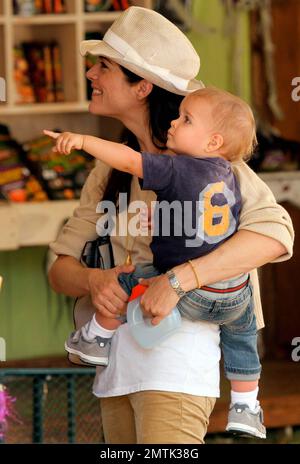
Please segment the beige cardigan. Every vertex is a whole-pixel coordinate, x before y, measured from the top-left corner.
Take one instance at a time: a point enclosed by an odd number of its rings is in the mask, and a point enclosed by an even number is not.
[[[285,209],[277,204],[271,191],[267,186],[245,163],[241,162],[232,166],[240,184],[243,206],[240,218],[239,229],[247,230],[262,234],[276,239],[284,245],[287,253],[274,261],[283,261],[289,259],[292,255],[294,233],[291,220]],[[97,239],[97,234],[95,225],[100,216],[96,211],[97,203],[101,201],[111,168],[98,161],[96,166],[92,171],[82,191],[80,205],[58,235],[58,239],[49,246],[56,255],[69,255],[79,260],[86,241]],[[151,237],[136,237],[132,251],[132,263],[152,262],[152,255],[149,246]],[[253,270],[250,275],[254,290],[254,302],[258,328],[262,328],[264,324],[260,296],[257,270]],[[112,237],[113,252],[116,265],[123,264],[126,257],[126,237]],[[156,198],[154,192],[142,191],[139,186],[138,179],[133,177],[130,201],[143,200],[148,204]],[[129,240],[129,250],[133,242]]]

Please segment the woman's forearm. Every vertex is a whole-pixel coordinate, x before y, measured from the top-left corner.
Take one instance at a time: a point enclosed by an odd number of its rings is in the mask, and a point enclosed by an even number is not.
[[[131,265],[121,265],[105,270],[97,268],[84,268],[75,258],[68,256],[59,256],[49,272],[49,280],[51,285],[55,291],[73,297],[80,297],[89,294],[92,302],[96,310],[106,317],[113,318],[125,312],[128,299],[128,294],[121,288],[118,278],[119,274],[133,272],[135,266]]]
[[[240,230],[227,241],[210,253],[202,257],[192,260],[197,271],[201,285],[208,285],[226,279],[231,278],[259,267],[269,262],[286,253],[286,249],[281,243],[274,239],[257,233],[244,230]],[[195,276],[192,268],[188,262],[174,268],[177,277],[185,291],[191,290],[197,287]]]
[[[59,256],[52,266],[48,274],[50,285],[57,293],[61,293],[73,297],[79,297],[88,294],[90,290],[89,289],[88,277],[91,270],[82,266],[76,259],[70,256]]]

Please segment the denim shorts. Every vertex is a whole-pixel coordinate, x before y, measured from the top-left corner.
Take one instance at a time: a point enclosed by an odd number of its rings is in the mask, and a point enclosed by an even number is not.
[[[251,381],[258,380],[260,376],[261,368],[257,347],[257,337],[256,320],[254,312],[252,291],[252,287],[249,283],[245,286],[236,292],[220,294],[199,289],[188,292],[184,297],[179,300],[177,306],[182,316],[194,321],[200,320],[214,323],[220,325],[220,334],[225,373],[227,378],[231,380]],[[216,284],[216,288],[221,285],[226,284],[232,287],[238,285],[239,279],[230,280]],[[245,276],[240,279],[245,279]]]
[[[177,304],[177,306],[182,316],[194,321],[201,320],[215,323],[219,325],[230,323],[239,318],[246,310],[249,304],[252,294],[251,285],[248,284],[241,289],[234,292],[226,293],[219,293],[198,289],[187,292],[185,296],[181,298]],[[226,281],[226,283],[230,288],[237,286],[247,279],[247,275],[243,277]],[[216,290],[222,286],[216,284]]]

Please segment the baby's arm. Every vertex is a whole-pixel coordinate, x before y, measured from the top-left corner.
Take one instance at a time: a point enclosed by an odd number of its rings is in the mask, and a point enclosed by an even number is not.
[[[47,130],[43,130],[44,134],[47,135],[56,140],[56,146],[54,150],[64,154],[70,154],[72,149],[82,149],[97,159],[102,161],[112,167],[121,171],[127,172],[137,176],[143,179],[143,174],[142,157],[141,153],[136,151],[125,145],[109,141],[99,138],[93,136],[77,134],[69,132],[59,133]]]

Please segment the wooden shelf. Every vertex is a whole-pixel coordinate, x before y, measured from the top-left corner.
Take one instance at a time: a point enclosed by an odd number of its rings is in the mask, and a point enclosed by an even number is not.
[[[1,225],[0,244],[0,250],[4,251],[17,249],[24,246],[44,246],[55,240],[59,231],[66,220],[72,215],[74,210],[80,202],[76,200],[63,201],[50,201],[38,203],[0,203],[0,221]]]
[[[21,104],[10,105],[1,105],[1,115],[22,115],[26,114],[31,115],[37,114],[62,113],[66,113],[87,112],[89,102],[87,101],[82,103],[78,102],[50,103]]]
[[[107,12],[91,13],[85,13],[81,16],[85,22],[112,22],[120,16],[121,12],[113,12],[105,11]]]
[[[62,15],[54,14],[44,14],[42,15],[38,15],[27,17],[13,16],[11,20],[12,24],[17,25],[27,25],[32,26],[30,25],[51,24],[58,24],[75,23],[78,17],[74,14],[60,14]]]

